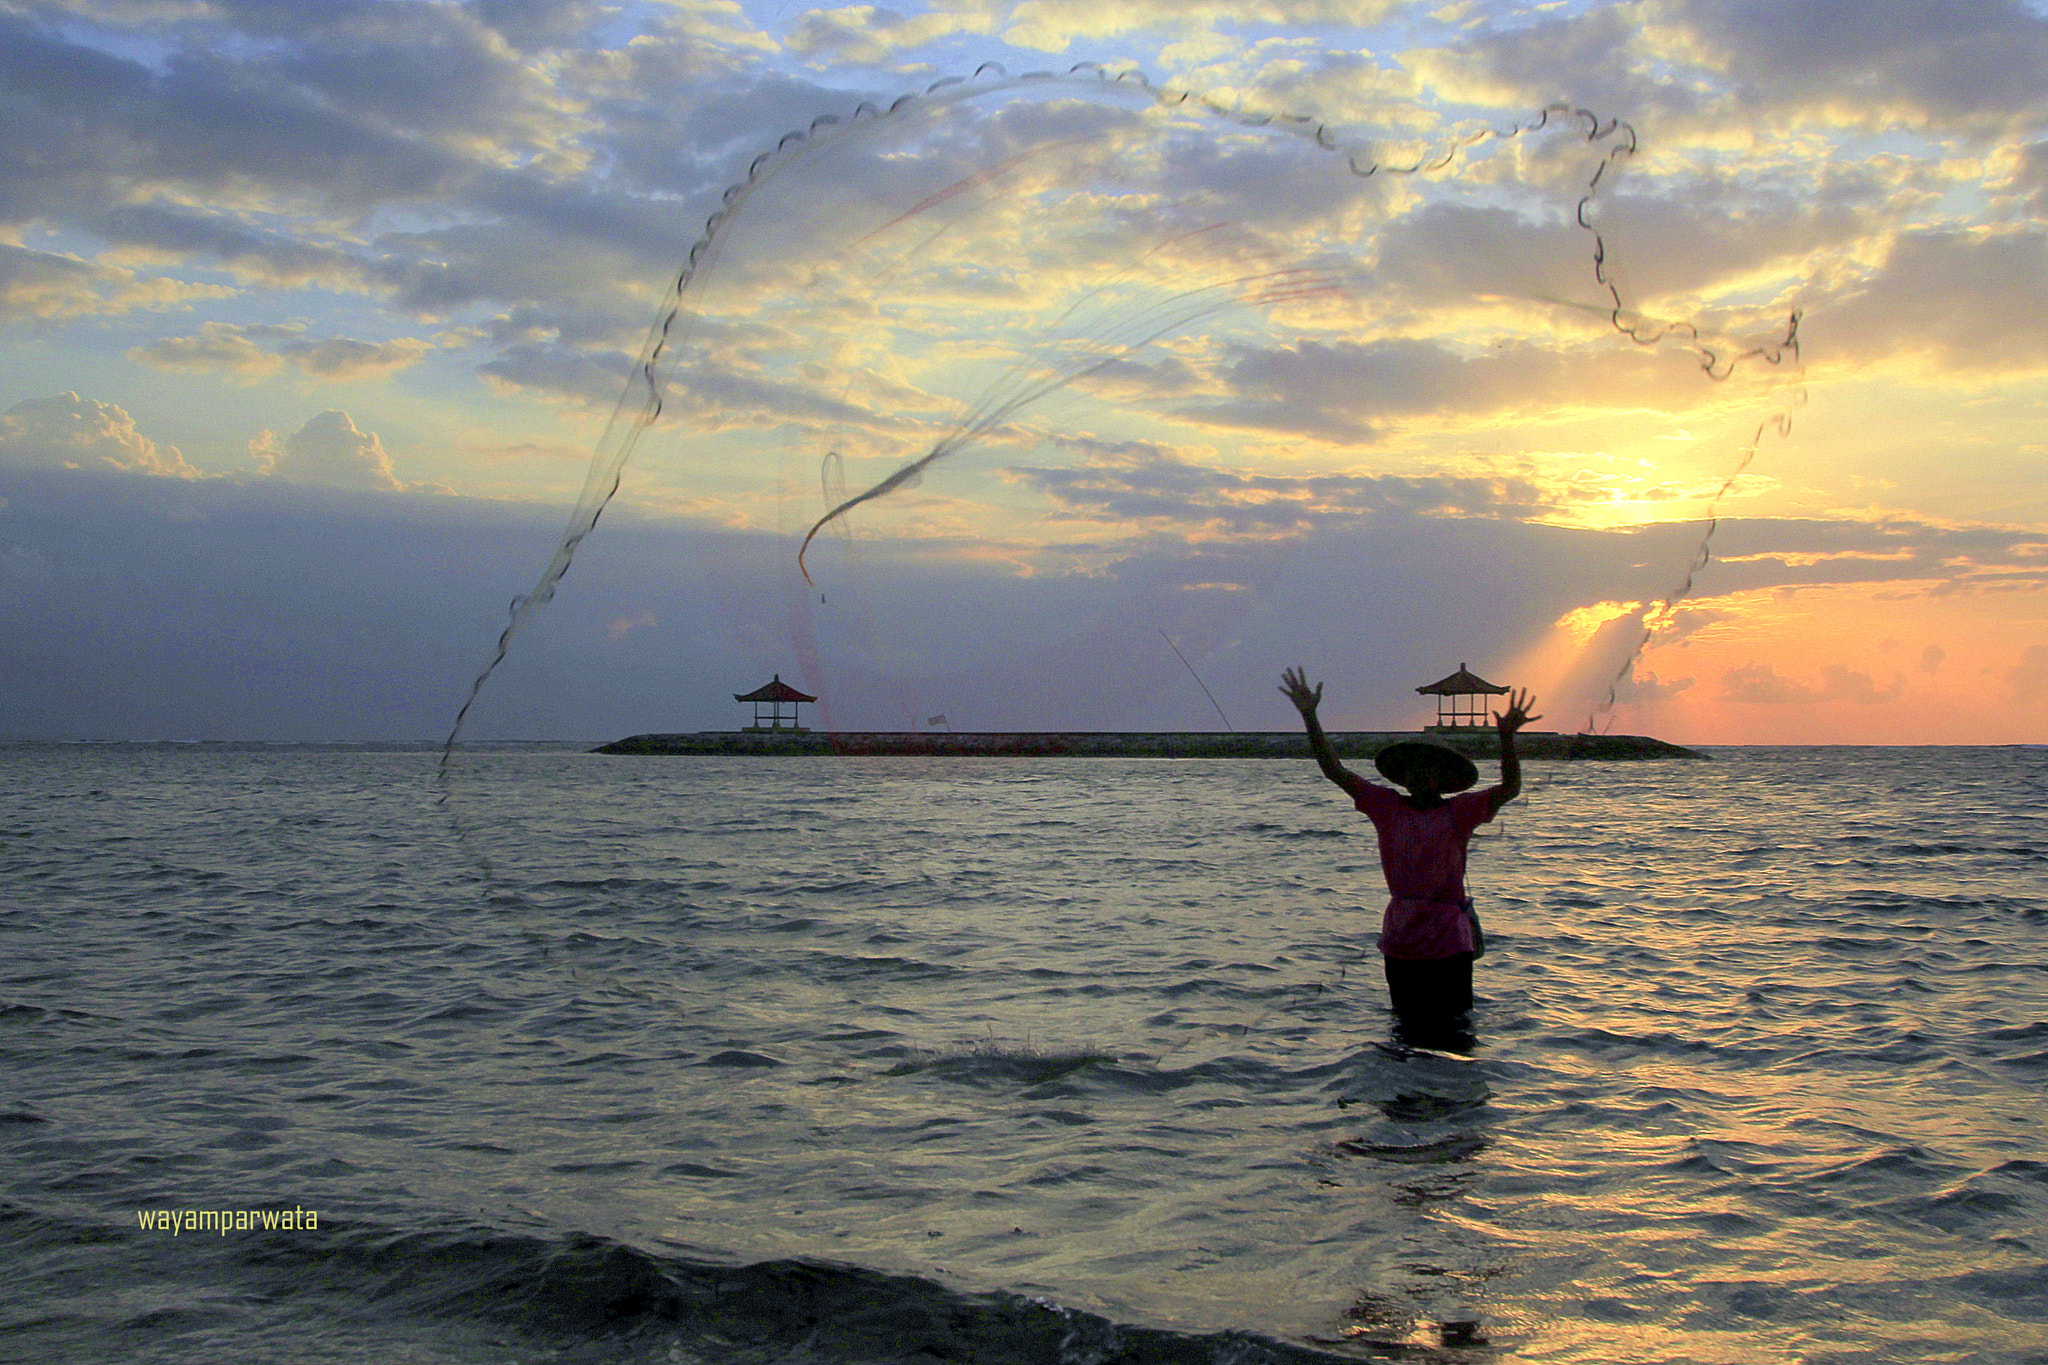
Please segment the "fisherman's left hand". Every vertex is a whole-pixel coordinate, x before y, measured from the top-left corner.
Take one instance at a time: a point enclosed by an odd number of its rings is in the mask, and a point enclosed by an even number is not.
[[[1286,670],[1283,674],[1283,683],[1280,689],[1304,716],[1311,714],[1318,708],[1322,695],[1322,683],[1315,683],[1312,688],[1306,678],[1305,669],[1297,667]]]

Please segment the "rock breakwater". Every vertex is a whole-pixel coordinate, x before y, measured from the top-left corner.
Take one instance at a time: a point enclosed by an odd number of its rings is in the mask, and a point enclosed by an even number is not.
[[[619,755],[898,756],[966,756],[1310,759],[1302,732],[781,732],[667,732],[636,735],[598,747],[596,752]],[[1519,749],[1524,759],[1613,761],[1706,758],[1701,752],[1645,736],[1522,732]],[[1442,743],[1478,760],[1498,758],[1498,736],[1490,729],[1459,732],[1334,732],[1329,736],[1341,758],[1368,759],[1392,742],[1419,739]]]

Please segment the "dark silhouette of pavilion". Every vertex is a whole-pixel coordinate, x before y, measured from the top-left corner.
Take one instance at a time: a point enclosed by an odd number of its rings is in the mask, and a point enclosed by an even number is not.
[[[800,725],[800,706],[805,703],[815,703],[818,699],[783,683],[777,672],[770,683],[747,694],[734,694],[734,701],[753,704],[752,724],[742,728],[744,732],[779,731],[797,733],[808,733],[807,727]],[[763,706],[768,707],[767,724],[763,723]],[[789,708],[785,722],[784,705]]]
[[[1470,729],[1488,726],[1492,723],[1488,698],[1510,693],[1511,688],[1491,683],[1470,672],[1461,660],[1458,670],[1442,679],[1415,689],[1419,694],[1437,696],[1437,721],[1425,729],[1436,731]]]

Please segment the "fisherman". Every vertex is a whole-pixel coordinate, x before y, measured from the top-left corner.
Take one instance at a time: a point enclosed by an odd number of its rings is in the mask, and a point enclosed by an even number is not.
[[[1381,750],[1374,761],[1382,777],[1408,791],[1405,796],[1356,775],[1341,764],[1317,717],[1323,685],[1310,685],[1302,668],[1284,671],[1281,690],[1301,713],[1312,752],[1325,776],[1345,791],[1374,824],[1389,895],[1378,940],[1391,1000],[1402,1034],[1414,1042],[1439,1042],[1458,1033],[1472,1006],[1472,963],[1484,950],[1484,938],[1463,881],[1470,834],[1522,792],[1516,731],[1540,717],[1529,712],[1534,699],[1523,690],[1510,693],[1508,709],[1494,715],[1500,743],[1500,784],[1481,791],[1469,791],[1479,776],[1472,761],[1447,746],[1417,741],[1398,742]]]

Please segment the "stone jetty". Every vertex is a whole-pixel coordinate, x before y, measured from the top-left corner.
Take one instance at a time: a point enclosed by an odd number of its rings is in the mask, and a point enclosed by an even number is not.
[[[1302,731],[1252,732],[811,732],[785,731],[640,734],[601,746],[594,752],[621,755],[1033,757],[1210,758],[1310,759]],[[1705,759],[1703,753],[1649,737],[1524,731],[1518,736],[1520,754],[1528,760],[1626,760]],[[1332,732],[1329,737],[1341,758],[1368,759],[1392,742],[1421,739],[1443,744],[1476,759],[1497,759],[1499,738],[1491,728],[1448,732]]]

